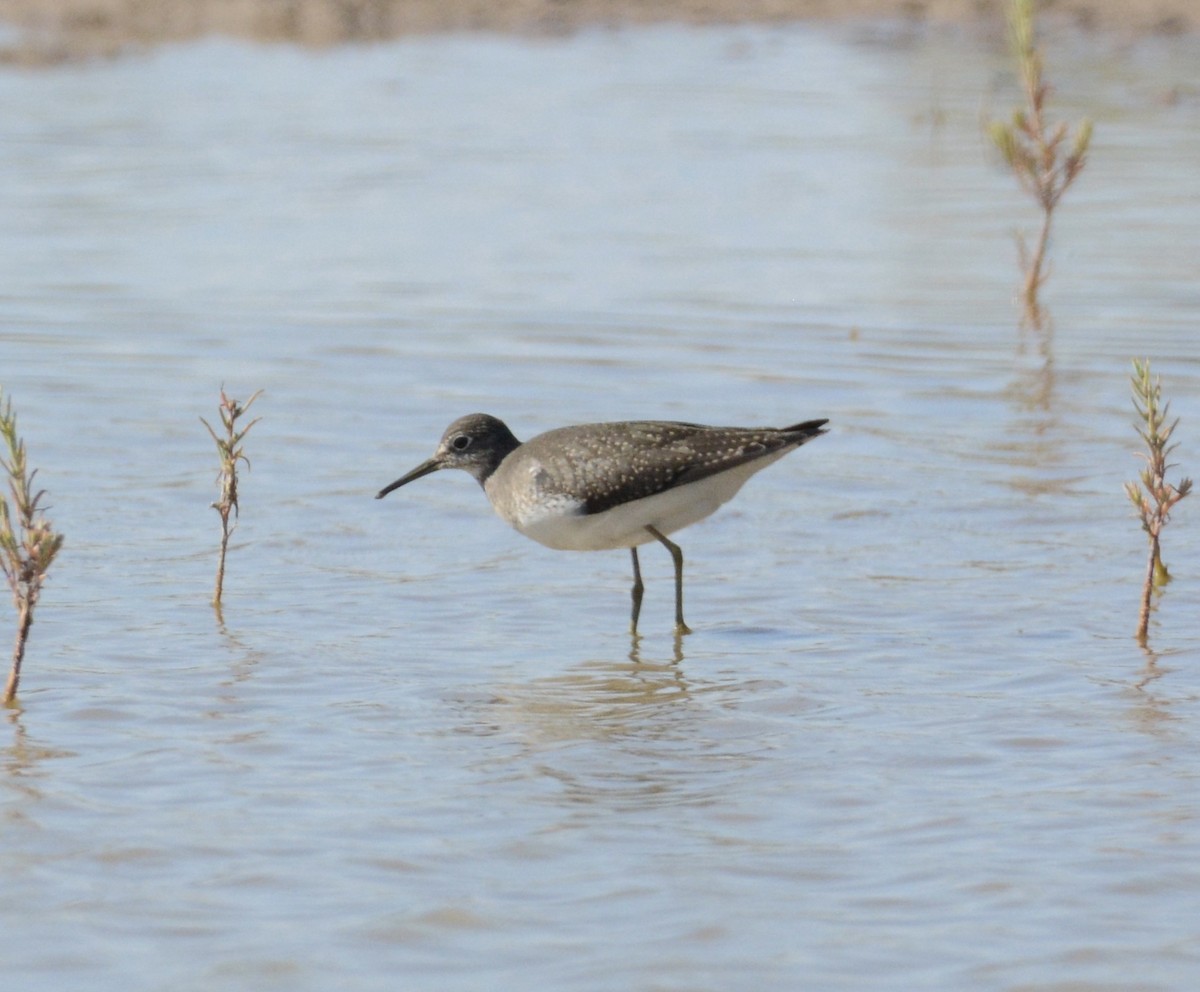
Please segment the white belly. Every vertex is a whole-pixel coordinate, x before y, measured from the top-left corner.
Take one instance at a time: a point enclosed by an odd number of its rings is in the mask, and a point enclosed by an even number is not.
[[[638,546],[656,539],[645,528],[650,526],[667,535],[705,518],[734,496],[751,476],[784,455],[786,450],[772,457],[765,457],[702,480],[593,514],[581,514],[579,502],[563,497],[548,501],[533,501],[509,513],[498,511],[519,532],[548,547],[560,550],[605,550]]]

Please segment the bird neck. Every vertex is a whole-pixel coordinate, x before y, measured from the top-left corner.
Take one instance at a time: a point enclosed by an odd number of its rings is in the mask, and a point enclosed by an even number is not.
[[[488,447],[486,458],[481,461],[472,468],[472,473],[481,486],[486,490],[486,484],[507,457],[521,446],[521,442],[516,439],[508,429],[504,427],[504,432],[494,437]]]

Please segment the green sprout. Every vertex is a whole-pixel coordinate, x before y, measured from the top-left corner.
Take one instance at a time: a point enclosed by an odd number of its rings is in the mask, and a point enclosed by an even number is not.
[[[1054,212],[1063,195],[1084,168],[1093,131],[1091,119],[1084,119],[1076,129],[1068,151],[1064,151],[1070,128],[1064,121],[1052,126],[1046,119],[1046,105],[1051,88],[1044,78],[1042,56],[1036,40],[1034,0],[1012,0],[1009,12],[1010,44],[1018,65],[1026,104],[1015,109],[1010,121],[993,121],[988,128],[989,135],[1022,187],[1035,199],[1042,211],[1041,227],[1032,252],[1022,236],[1018,237],[1019,260],[1024,273],[1022,296],[1025,322],[1039,329],[1043,322],[1038,293],[1049,274],[1046,256]]]
[[[3,700],[6,705],[14,701],[18,690],[24,654],[36,607],[49,568],[63,544],[63,538],[46,518],[40,504],[45,491],[33,489],[36,470],[29,472],[24,442],[17,434],[16,417],[9,399],[0,410],[0,433],[6,452],[0,459],[8,478],[12,504],[0,495],[0,563],[10,588],[18,615],[18,624],[11,665]]]
[[[239,513],[238,490],[238,462],[244,462],[249,467],[250,463],[242,448],[242,442],[247,433],[262,418],[256,418],[238,431],[237,422],[263,391],[257,391],[243,404],[227,395],[222,387],[219,411],[224,433],[220,436],[202,416],[201,419],[217,446],[220,462],[218,478],[221,494],[219,500],[211,504],[220,516],[222,529],[213,604],[219,614],[221,609],[226,557],[229,538],[236,526],[236,519]]]
[[[1139,482],[1126,482],[1125,491],[1137,511],[1149,541],[1149,552],[1136,637],[1144,644],[1147,638],[1153,588],[1165,585],[1171,578],[1161,556],[1161,534],[1175,505],[1190,493],[1192,485],[1190,478],[1183,478],[1176,487],[1165,480],[1167,470],[1174,466],[1166,460],[1177,445],[1169,442],[1179,419],[1168,424],[1169,404],[1161,399],[1161,380],[1151,377],[1150,361],[1134,361],[1131,379],[1134,406],[1139,418],[1138,432],[1146,444],[1149,453],[1141,454],[1146,463],[1139,476]]]

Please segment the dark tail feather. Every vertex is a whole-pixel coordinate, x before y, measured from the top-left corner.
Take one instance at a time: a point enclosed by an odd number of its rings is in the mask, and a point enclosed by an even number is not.
[[[800,445],[827,432],[824,426],[828,423],[828,419],[816,419],[789,426],[781,429],[781,433],[800,435],[795,439]]]

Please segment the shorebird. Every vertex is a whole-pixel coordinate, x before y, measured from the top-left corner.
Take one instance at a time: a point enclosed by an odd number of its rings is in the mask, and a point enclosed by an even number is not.
[[[636,634],[644,588],[636,548],[655,540],[670,552],[675,568],[675,629],[678,634],[689,633],[682,609],[683,553],[667,536],[706,517],[733,497],[752,475],[824,432],[827,419],[814,419],[782,428],[717,427],[666,421],[633,421],[577,425],[550,430],[522,444],[501,420],[479,412],[457,419],[446,429],[433,456],[377,493],[377,499],[408,483],[442,469],[463,469],[479,482],[498,515],[522,534],[552,549],[581,551],[630,548],[633,567],[631,630]]]

